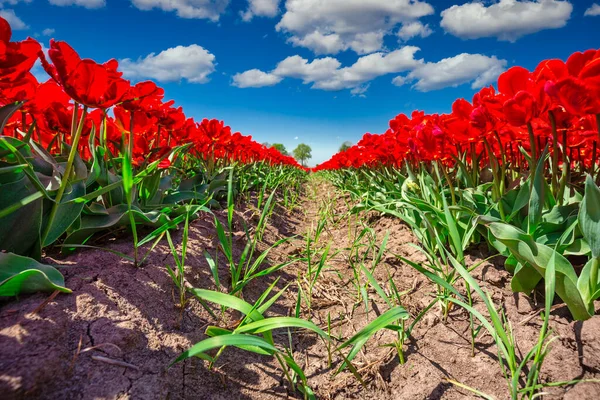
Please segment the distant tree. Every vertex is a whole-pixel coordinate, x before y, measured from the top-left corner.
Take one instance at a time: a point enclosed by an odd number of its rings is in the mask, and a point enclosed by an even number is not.
[[[293,156],[304,166],[306,166],[306,161],[310,159],[312,157],[311,152],[312,151],[311,147],[307,145],[302,143],[303,144],[299,144],[297,148],[293,150]]]
[[[348,150],[349,148],[353,146],[352,142],[346,141],[340,146],[339,151],[340,152],[344,152]]]
[[[287,156],[289,154],[287,150],[283,144],[279,143],[274,143],[269,147],[272,147],[276,149],[282,154]]]
[[[269,142],[265,142],[261,144],[264,144],[262,145],[268,148],[272,147],[272,146]]]

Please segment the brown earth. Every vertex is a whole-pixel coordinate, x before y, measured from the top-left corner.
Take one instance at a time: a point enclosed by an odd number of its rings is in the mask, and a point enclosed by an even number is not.
[[[178,295],[164,265],[174,265],[167,244],[160,244],[140,269],[108,252],[88,250],[62,259],[47,257],[46,262],[63,266],[67,286],[73,290],[73,295],[60,294],[49,301],[46,293],[0,303],[0,399],[279,399],[299,396],[289,392],[282,372],[272,358],[229,347],[211,371],[204,360],[194,359],[167,367],[179,354],[207,336],[203,333],[208,324],[226,326],[240,316],[229,313],[223,321],[217,321],[193,298],[183,311],[177,307]],[[363,387],[349,371],[333,376],[340,359],[334,354],[331,369],[328,365],[327,346],[313,335],[298,331],[292,335],[294,358],[303,368],[318,399],[460,399],[473,397],[471,393],[448,382],[447,378],[475,388],[498,399],[508,398],[507,385],[502,375],[491,336],[480,332],[474,358],[471,354],[468,314],[455,308],[444,323],[436,305],[415,328],[405,350],[406,363],[402,366],[390,348],[380,346],[391,343],[396,336],[388,330],[376,334],[353,361],[367,387]],[[303,255],[306,233],[316,225],[323,207],[332,206],[332,216],[316,247],[322,248],[331,242],[330,259],[315,287],[310,311],[304,304],[301,315],[325,329],[330,316],[333,336],[348,339],[388,307],[370,290],[368,314],[353,283],[348,248],[365,224],[372,227],[378,246],[388,232],[389,239],[382,263],[375,269],[375,276],[382,285],[391,275],[402,296],[403,306],[415,316],[432,300],[433,284],[394,256],[400,255],[418,263],[425,259],[411,244],[417,240],[398,219],[367,213],[358,217],[346,215],[349,199],[341,198],[328,183],[312,181],[300,205],[292,212],[278,206],[264,235],[263,250],[281,238],[297,236],[274,250],[270,262],[281,262]],[[550,325],[556,338],[542,369],[543,382],[600,378],[600,315],[584,322],[572,321],[565,306],[555,306]],[[503,306],[514,330],[520,354],[526,353],[536,342],[541,322],[535,311],[544,305],[510,290],[510,275],[503,269],[501,260],[495,259],[477,268],[476,278],[498,306]],[[192,222],[185,277],[193,287],[216,289],[203,253],[205,249],[214,255],[217,243],[212,215]],[[244,291],[244,298],[251,303],[278,277],[277,288],[292,284],[269,312],[269,316],[294,314],[298,292],[297,277],[306,273],[306,263],[297,262],[272,276],[252,282]],[[600,383],[582,383],[549,390],[546,399],[600,399]],[[131,242],[124,238],[102,244],[118,251],[131,254]],[[489,256],[486,248],[480,247],[469,252],[473,264]],[[256,211],[241,208],[236,219],[256,222]],[[228,270],[221,258],[219,270],[223,286],[228,286]],[[278,331],[274,338],[281,344],[289,344],[287,331]],[[238,257],[244,245],[243,234],[237,234],[235,253]],[[180,247],[181,233],[175,233],[176,244]],[[483,311],[482,303],[475,300],[476,309]]]

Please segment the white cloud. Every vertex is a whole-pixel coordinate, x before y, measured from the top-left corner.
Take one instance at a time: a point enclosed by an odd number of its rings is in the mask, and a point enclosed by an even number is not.
[[[302,79],[304,84],[308,84],[312,82],[320,81],[324,81],[334,76],[342,64],[337,59],[330,57],[316,59],[311,62],[297,55],[288,57],[279,63],[273,72],[275,74],[279,76],[291,78]]]
[[[407,41],[415,37],[419,36],[423,38],[427,37],[433,33],[428,24],[424,25],[420,21],[415,21],[410,23],[404,24],[398,32],[399,38],[403,41]]]
[[[353,95],[351,96],[356,96],[364,98],[366,97],[366,93],[370,86],[370,83],[367,83],[367,84],[353,88],[350,92]]]
[[[301,38],[294,36],[289,39],[289,42],[296,46],[304,47],[313,50],[314,53],[319,54],[335,54],[345,49],[346,47],[340,36],[336,34],[332,34],[324,35],[318,31],[314,31]]]
[[[146,11],[156,8],[169,12],[175,12],[180,18],[197,19],[208,19],[217,21],[222,13],[226,10],[230,0],[131,0],[132,4],[139,9]]]
[[[522,36],[544,30],[564,27],[570,17],[573,7],[568,1],[546,0],[525,1],[511,0],[501,0],[486,7],[482,2],[476,2],[453,6],[441,12],[442,19],[441,25],[445,30],[455,36],[465,39],[473,39],[485,37],[495,37],[501,40],[514,42]]]
[[[405,84],[407,80],[407,78],[403,76],[398,76],[394,78],[393,77],[392,84],[394,84],[396,86],[401,86]]]
[[[585,11],[584,16],[600,16],[600,5],[596,3],[594,3]]]
[[[240,88],[246,88],[271,86],[275,85],[280,82],[283,78],[279,76],[256,69],[252,69],[244,72],[243,73],[239,73],[233,76],[233,85]]]
[[[279,4],[280,0],[248,0],[248,9],[244,12],[245,11],[240,12],[241,16],[244,21],[250,21],[253,17],[257,16],[262,17],[274,17],[279,14]]]
[[[296,46],[307,47],[317,54],[334,54],[344,50],[351,49],[359,54],[365,54],[383,49],[383,37],[390,33],[396,25],[406,23],[411,23],[424,16],[433,14],[433,7],[428,3],[416,0],[287,0],[285,13],[276,27],[277,31],[291,34],[289,41]]]
[[[74,5],[79,6],[90,9],[102,8],[107,5],[105,0],[49,0],[49,3],[58,6],[70,6]]]
[[[395,86],[400,86],[413,81],[417,82],[412,86],[417,90],[424,92],[450,87],[455,87],[467,83],[472,82],[471,88],[475,89],[480,88],[495,81],[498,77],[505,69],[507,64],[506,60],[501,60],[494,56],[490,57],[479,54],[471,54],[463,53],[456,56],[444,59],[436,63],[429,62],[421,65],[412,71],[406,76],[397,76],[392,82]]]
[[[10,9],[0,9],[0,16],[6,20],[11,26],[12,30],[25,30],[29,29],[29,26],[15,14],[14,10]]]
[[[54,34],[55,33],[55,29],[51,28],[47,28],[42,31],[42,35],[46,36],[50,36]]]
[[[140,79],[149,78],[161,82],[166,82],[179,81],[184,79],[191,83],[205,83],[209,81],[208,77],[215,69],[215,56],[199,45],[193,44],[189,46],[179,46],[162,51],[158,54],[152,53],[144,58],[139,58],[136,60],[126,59],[120,60],[120,70],[123,71],[125,76],[131,79]]]
[[[420,48],[412,46],[406,46],[400,49],[387,53],[375,53],[360,57],[352,66],[342,67],[340,61],[332,57],[318,58],[310,61],[297,55],[288,57],[277,64],[276,68],[269,72],[265,72],[258,70],[252,70],[236,75],[238,79],[234,78],[234,85],[241,87],[252,87],[271,86],[285,78],[301,79],[304,84],[310,84],[313,89],[331,90],[354,89],[353,94],[359,95],[364,93],[368,87],[367,83],[375,78],[387,74],[413,70],[424,62],[420,60],[415,60],[414,55]],[[252,76],[257,78],[250,84],[246,79],[245,86],[239,85],[239,77],[247,78]],[[275,82],[275,78],[279,78],[277,82]]]
[[[384,32],[371,32],[361,33],[354,35],[350,42],[345,42],[341,35],[335,34],[330,34],[324,35],[318,31],[314,31],[301,38],[296,36],[290,37],[288,41],[295,46],[303,47],[311,49],[316,54],[335,54],[339,52],[350,48],[359,54],[368,54],[380,50],[383,45]]]

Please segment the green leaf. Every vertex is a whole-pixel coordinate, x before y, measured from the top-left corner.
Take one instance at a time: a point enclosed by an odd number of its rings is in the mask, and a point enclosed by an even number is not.
[[[230,171],[227,187],[228,188],[227,201],[227,207],[228,213],[227,211],[228,222],[230,229],[232,226],[233,217],[234,209],[234,204],[233,195],[234,197],[233,188],[233,182],[234,168],[231,168]]]
[[[579,214],[579,223],[581,231],[587,242],[592,252],[592,258],[600,258],[600,189],[594,182],[591,176],[589,174],[586,179],[585,188],[585,195],[581,203],[581,206]]]
[[[210,337],[213,337],[233,334],[233,332],[229,330],[222,328],[214,326],[210,326],[206,328],[205,334]],[[236,345],[233,347],[237,347],[243,350],[249,351],[255,353],[263,355],[272,355],[271,351],[264,350],[263,348],[255,346]]]
[[[545,159],[548,152],[548,147],[547,145],[542,154],[536,168],[535,174],[533,177],[533,183],[531,187],[531,192],[529,201],[528,222],[528,233],[533,234],[542,219],[542,213],[545,202],[546,189],[547,185],[545,178]]]
[[[458,298],[463,299],[462,295],[449,283],[436,274],[417,264],[401,256],[397,257],[412,267],[438,285],[442,286],[445,289],[457,296]]]
[[[64,279],[61,273],[53,267],[39,263],[33,259],[9,253],[0,253],[0,296],[15,296],[21,294],[38,292],[39,291],[53,291],[57,290],[67,294],[72,291],[64,286]]]
[[[328,338],[327,334],[313,323],[299,318],[291,317],[271,317],[273,318],[268,318],[246,324],[236,329],[236,333],[253,333],[257,334],[271,331],[275,329],[286,328],[303,328],[314,332],[324,338]]]
[[[151,200],[155,197],[158,190],[161,178],[161,172],[156,172],[151,175],[144,178],[141,183],[140,188],[140,201],[147,202]]]
[[[14,171],[1,177],[0,182],[0,208],[3,215],[0,219],[0,248],[6,251],[37,258],[41,257],[41,245],[40,232],[42,220],[42,200],[37,197],[41,194],[26,176],[24,172]]]
[[[217,235],[222,249],[228,260],[230,264],[233,262],[232,250],[230,244],[229,239],[221,222],[215,217],[215,226],[217,231]]]
[[[369,283],[386,303],[388,307],[392,307],[393,305],[391,301],[387,295],[385,293],[375,278],[371,273],[364,265],[365,264],[361,264],[361,268],[367,279]]]
[[[12,115],[21,108],[24,103],[25,102],[16,102],[4,106],[0,108],[0,133],[4,131],[4,128],[6,124]]]
[[[136,223],[146,226],[157,228],[163,226],[171,221],[168,215],[159,211],[153,211],[145,213],[133,205],[130,212],[126,204],[121,204],[105,210],[105,213],[100,213],[88,215],[82,215],[80,226],[75,230],[69,234],[65,240],[64,244],[81,244],[87,241],[94,233],[121,226],[126,226],[130,225],[129,212],[133,213]]]
[[[506,222],[510,222],[528,203],[530,198],[530,192],[531,184],[529,179],[521,185],[510,191],[505,195],[505,198],[515,192],[513,191],[518,191],[513,205],[507,209],[512,209],[512,211]]]
[[[490,233],[507,247],[517,260],[523,265],[528,264],[532,266],[540,276],[544,276],[546,267],[555,252],[552,248],[538,243],[529,235],[519,229],[508,224],[500,223],[492,223],[489,225]],[[588,311],[588,306],[582,298],[577,286],[577,275],[572,265],[566,258],[557,253],[555,262],[556,264],[556,292],[567,305],[574,318],[578,320],[584,320],[591,317]]]
[[[593,269],[598,269],[598,260],[591,258],[586,264],[582,270],[578,279],[577,286],[584,300],[589,304],[590,308],[590,313],[593,314],[594,310],[593,301],[596,300],[595,295],[596,288],[600,287],[600,278],[597,274],[596,278],[596,282],[593,282]]]
[[[204,255],[213,276],[214,281],[217,288],[220,288],[220,284],[218,270],[217,266],[215,261],[208,251],[204,250]]]
[[[528,263],[524,264],[517,262],[513,272],[513,277],[511,281],[511,288],[514,292],[531,293],[542,279],[542,275],[533,267]]]
[[[131,156],[127,151],[125,151],[123,157],[122,171],[123,187],[128,204],[131,204],[133,199],[133,189],[134,185],[133,180],[133,170]]]
[[[219,304],[219,305],[234,309],[244,314],[249,316],[252,320],[256,321],[264,319],[261,313],[255,309],[252,305],[234,296],[219,292],[203,289],[195,289],[190,289],[191,293],[198,297],[213,303]]]
[[[511,347],[511,341],[503,327],[502,319],[499,314],[489,295],[485,293],[467,270],[453,257],[449,254],[449,258],[453,266],[462,277],[468,285],[468,287],[474,290],[484,302],[488,310],[492,323],[490,324],[488,320],[471,306],[458,299],[450,298],[448,300],[461,306],[474,315],[478,319],[479,319],[496,341],[498,347],[508,361],[512,358],[510,353],[514,351],[514,347]]]
[[[377,318],[360,331],[337,348],[336,351],[340,350],[351,345],[353,347],[347,357],[347,361],[351,361],[370,338],[376,333],[382,329],[386,328],[386,326],[391,325],[402,319],[404,320],[408,319],[409,315],[407,311],[400,305],[389,310]],[[347,366],[345,361],[338,370],[338,374]]]
[[[58,207],[54,218],[42,246],[48,246],[55,242],[61,235],[65,233],[68,229],[80,216],[84,206],[84,203],[73,201],[76,199],[85,195],[86,188],[84,181],[79,181],[73,182],[67,186],[60,204]],[[44,225],[48,223],[45,214]],[[46,230],[42,227],[42,231]]]
[[[209,338],[197,343],[174,360],[170,365],[171,366],[179,362],[191,357],[197,356],[206,352],[207,351],[225,346],[235,346],[242,347],[255,346],[269,351],[273,353],[278,352],[275,347],[259,337],[239,334],[232,334],[228,335],[222,335]]]

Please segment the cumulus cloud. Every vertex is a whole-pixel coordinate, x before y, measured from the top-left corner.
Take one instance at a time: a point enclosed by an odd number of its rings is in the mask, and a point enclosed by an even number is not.
[[[421,17],[433,14],[434,10],[430,4],[417,0],[286,0],[286,11],[276,27],[277,31],[290,34],[289,41],[294,45],[308,48],[317,54],[335,54],[344,50],[350,49],[359,54],[366,54],[383,49],[383,38],[393,30],[398,24],[409,24],[416,21]]]
[[[274,17],[279,14],[279,4],[280,0],[248,0],[248,7],[246,11],[240,12],[243,20],[247,22],[251,20],[256,16],[261,17]]]
[[[42,35],[46,36],[50,36],[54,34],[55,33],[55,29],[51,28],[47,28],[42,31]]]
[[[406,76],[399,76],[393,79],[392,83],[397,86],[401,86],[409,82],[417,81],[413,86],[416,90],[424,92],[450,87],[455,87],[467,83],[472,82],[471,87],[474,89],[480,88],[496,81],[498,77],[506,68],[507,62],[494,56],[490,57],[479,54],[473,54],[463,53],[453,57],[443,59],[438,62],[429,62],[421,65],[412,71]]]
[[[333,57],[318,58],[310,61],[298,55],[288,57],[277,64],[273,70],[268,72],[255,69],[234,75],[233,85],[241,88],[271,86],[280,82],[285,78],[299,79],[312,88],[330,91],[349,89],[353,96],[364,97],[373,79],[384,75],[405,72],[409,74],[394,77],[392,84],[400,86],[413,82],[412,88],[424,92],[471,83],[471,88],[476,89],[494,82],[506,68],[508,61],[492,56],[464,53],[435,62],[427,62],[415,58],[415,54],[420,48],[412,46],[405,46],[397,50],[387,53],[380,52],[361,57],[351,66],[343,67],[339,60]]]
[[[570,17],[573,7],[568,1],[546,0],[525,1],[511,0],[501,0],[486,7],[483,3],[476,2],[453,6],[441,12],[442,19],[441,26],[450,34],[465,39],[473,39],[485,37],[495,37],[500,40],[513,42],[525,35],[548,29],[560,28],[565,26]]]
[[[0,16],[6,20],[11,26],[13,30],[25,30],[29,29],[29,26],[15,14],[14,10],[10,9],[0,9]]]
[[[414,55],[420,48],[412,46],[406,46],[388,53],[375,53],[360,57],[352,66],[343,67],[340,61],[332,57],[318,58],[310,61],[298,55],[288,57],[277,64],[275,68],[269,72],[257,70],[251,70],[234,76],[234,85],[240,87],[252,87],[271,86],[286,78],[300,79],[304,83],[315,89],[328,90],[332,91],[346,89],[352,89],[354,95],[363,95],[368,88],[368,82],[380,76],[388,74],[409,71],[421,65],[424,61],[415,59]]]
[[[107,5],[105,0],[49,0],[49,3],[58,6],[71,6],[75,5],[91,9],[101,8]]]
[[[242,88],[262,87],[275,85],[280,82],[283,78],[279,76],[256,69],[252,69],[244,72],[243,73],[239,73],[233,76],[233,85]]]
[[[434,32],[429,28],[429,24],[425,25],[418,21],[413,22],[409,23],[403,25],[398,32],[398,37],[403,41],[407,41],[411,39],[419,36],[424,38],[432,34]]]
[[[152,53],[143,58],[139,57],[136,61],[128,58],[120,60],[120,70],[123,71],[125,76],[133,80],[150,78],[160,82],[168,82],[179,81],[184,79],[191,83],[205,83],[209,81],[208,77],[215,69],[215,56],[199,45],[194,44],[187,46],[179,46],[167,49],[157,54]]]
[[[131,0],[132,4],[138,9],[146,11],[156,8],[168,12],[176,12],[178,17],[191,19],[209,19],[214,21],[218,20],[220,16],[226,9],[229,4],[229,0]]]
[[[600,16],[600,5],[596,3],[594,3],[585,11],[584,16]]]

